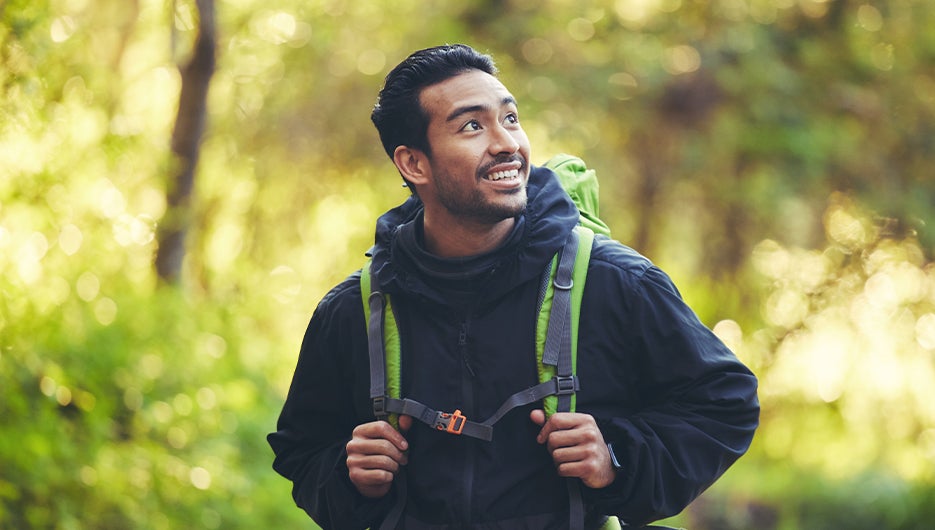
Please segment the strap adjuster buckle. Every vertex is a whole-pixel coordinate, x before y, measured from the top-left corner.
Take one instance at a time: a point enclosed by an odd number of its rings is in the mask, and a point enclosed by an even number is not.
[[[385,418],[387,416],[386,405],[386,396],[380,396],[372,398],[372,405],[374,416],[379,419]]]
[[[555,376],[556,386],[556,395],[560,396],[565,395],[570,395],[574,394],[578,387],[576,376]]]
[[[460,410],[457,410],[453,413],[448,413],[438,412],[436,418],[435,425],[435,429],[445,431],[452,434],[460,435],[465,425],[467,418],[462,414]]]

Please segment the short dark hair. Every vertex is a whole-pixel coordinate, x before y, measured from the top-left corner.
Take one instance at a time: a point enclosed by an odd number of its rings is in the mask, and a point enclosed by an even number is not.
[[[483,54],[464,44],[456,44],[432,47],[414,52],[387,75],[370,118],[378,130],[385,152],[392,160],[396,148],[403,145],[431,154],[427,139],[428,115],[421,105],[419,99],[422,89],[441,82],[470,70],[479,70],[494,76],[498,73],[493,60],[489,55]]]

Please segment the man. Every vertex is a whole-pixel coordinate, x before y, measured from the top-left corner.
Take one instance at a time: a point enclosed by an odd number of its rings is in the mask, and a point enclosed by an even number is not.
[[[375,417],[369,395],[368,346],[359,272],[329,291],[314,313],[303,342],[292,385],[275,432],[268,439],[276,455],[274,468],[294,483],[293,499],[325,529],[379,528],[394,507],[403,507],[399,528],[569,528],[569,480],[580,483],[589,528],[600,527],[610,515],[634,527],[678,513],[747,450],[758,422],[755,376],[694,316],[666,275],[633,250],[601,235],[593,243],[581,309],[577,364],[577,411],[544,415],[539,402],[514,409],[497,422],[491,442],[437,431],[403,414],[398,429]],[[370,274],[392,301],[402,345],[402,394],[441,411],[461,410],[467,418],[489,418],[510,395],[537,383],[534,347],[538,295],[542,274],[578,221],[579,212],[550,170],[530,166],[530,144],[521,126],[516,100],[498,79],[491,59],[462,44],[426,49],[413,54],[388,74],[372,116],[386,151],[414,195],[378,220]]]

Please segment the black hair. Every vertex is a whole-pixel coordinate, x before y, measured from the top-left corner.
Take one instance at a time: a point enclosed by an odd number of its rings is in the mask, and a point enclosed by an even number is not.
[[[419,97],[424,88],[444,81],[470,70],[478,70],[496,76],[497,70],[491,57],[463,44],[453,44],[433,47],[414,52],[387,75],[370,118],[377,129],[385,151],[392,160],[396,148],[403,145],[431,154],[427,138],[428,116],[420,103]]]

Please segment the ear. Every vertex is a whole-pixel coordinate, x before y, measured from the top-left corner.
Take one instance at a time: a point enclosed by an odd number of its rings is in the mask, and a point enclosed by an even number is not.
[[[427,158],[421,150],[402,145],[397,147],[394,153],[393,161],[401,175],[410,185],[424,185],[430,180],[431,172]]]

